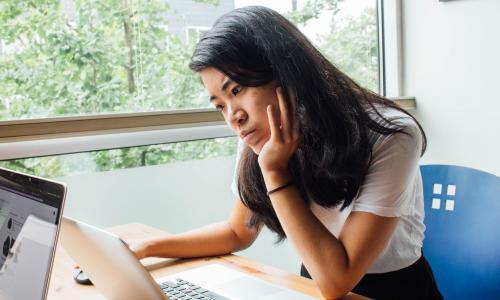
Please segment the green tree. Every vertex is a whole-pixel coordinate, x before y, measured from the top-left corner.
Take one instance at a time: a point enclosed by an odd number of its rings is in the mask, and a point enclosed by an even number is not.
[[[0,98],[4,101],[2,117],[15,119],[61,115],[74,115],[116,112],[142,111],[207,106],[198,96],[203,92],[196,76],[186,66],[194,45],[184,45],[178,37],[167,32],[168,21],[165,16],[169,8],[164,0],[141,0],[132,2],[123,0],[75,0],[75,17],[71,18],[61,8],[60,0],[11,1],[1,3],[0,18],[0,38],[15,48],[15,53],[0,57]]]
[[[335,15],[338,11],[338,0],[309,0],[303,5],[301,9],[297,9],[297,0],[292,0],[292,10],[285,15],[287,19],[288,19],[296,25],[306,25],[308,21],[319,18],[321,13],[327,10],[331,10]]]
[[[290,21],[299,26],[305,26],[309,21],[319,18],[321,14],[326,10],[331,12],[330,29],[329,33],[319,37],[315,44],[329,60],[361,85],[378,93],[378,60],[377,27],[377,17],[375,4],[364,9],[360,16],[345,18],[339,14],[340,10],[338,0],[308,0],[299,10],[297,7],[297,0],[292,0],[292,10],[285,15]]]
[[[336,20],[335,14],[332,20],[330,33],[321,37],[319,41],[319,47],[327,58],[344,72],[357,81],[360,85],[373,91],[378,92],[378,55],[377,32],[377,20],[375,7],[366,7],[359,17],[342,20]]]
[[[189,70],[188,63],[196,41],[183,42],[176,36],[167,31],[169,20],[165,17],[170,7],[164,0],[140,0],[136,1],[116,0],[74,0],[74,11],[64,10],[60,0],[9,0],[0,2],[0,39],[15,51],[0,56],[0,118],[5,119],[17,119],[63,115],[93,114],[107,112],[147,111],[200,107],[208,106],[207,97],[196,74]],[[236,145],[232,139],[217,139],[212,140],[156,146],[138,147],[106,151],[91,152],[86,155],[88,168],[97,171],[139,166],[180,160],[197,159],[234,152]],[[68,173],[68,164],[77,170],[83,168],[72,164],[68,158],[73,155],[16,160],[2,163],[6,167],[46,176],[60,176]],[[194,0],[218,6],[217,0]],[[214,153],[207,153],[207,149],[212,149]]]

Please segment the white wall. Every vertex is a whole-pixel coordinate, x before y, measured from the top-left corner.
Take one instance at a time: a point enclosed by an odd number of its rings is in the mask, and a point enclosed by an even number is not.
[[[500,176],[500,98],[499,94],[500,76],[500,0],[457,0],[446,2],[435,0],[403,0],[404,94],[417,97],[417,108],[415,115],[426,131],[428,139],[428,150],[421,162],[454,164],[478,168]]]

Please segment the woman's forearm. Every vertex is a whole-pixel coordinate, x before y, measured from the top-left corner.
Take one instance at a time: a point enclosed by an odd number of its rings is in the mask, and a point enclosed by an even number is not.
[[[205,226],[185,233],[156,238],[151,239],[145,242],[145,256],[180,258],[196,257],[220,255],[226,254],[243,249],[249,246],[253,241],[243,240],[232,230],[229,222],[225,221]]]

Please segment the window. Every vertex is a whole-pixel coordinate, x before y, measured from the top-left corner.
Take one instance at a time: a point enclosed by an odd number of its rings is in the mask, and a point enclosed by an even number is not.
[[[293,0],[273,1],[251,0],[112,0],[108,1],[88,0],[34,1],[28,2],[7,0],[0,3],[0,40],[4,42],[3,53],[0,57],[0,141],[33,140],[22,145],[30,151],[10,151],[9,157],[0,152],[1,165],[48,177],[63,176],[71,166],[76,168],[78,160],[88,162],[112,153],[114,157],[138,156],[130,159],[137,162],[144,153],[163,153],[157,146],[138,150],[136,146],[149,145],[135,138],[134,132],[161,128],[221,125],[222,117],[214,110],[208,109],[207,96],[197,76],[188,69],[188,62],[196,42],[218,17],[234,8],[249,5],[263,5],[279,11],[297,25],[332,62],[362,85],[374,91],[379,92],[377,25],[377,0],[340,1],[334,0]],[[78,155],[73,154],[63,155],[65,147],[55,146],[41,153],[35,153],[38,148],[32,146],[36,141],[69,136],[90,136],[107,132],[130,133],[131,138],[118,145],[78,143],[78,148],[68,147],[68,152],[86,152]],[[217,155],[228,154],[222,147],[211,147],[212,140],[203,140],[192,144],[201,158],[209,148]],[[106,168],[95,166],[94,172],[138,165],[110,159]],[[183,148],[173,148],[177,156],[184,157]],[[88,152],[103,149],[116,148],[110,152]],[[92,167],[81,167],[88,171]],[[166,163],[170,160],[157,160]],[[11,153],[28,153],[15,155]]]
[[[0,40],[11,50],[0,57],[0,97],[3,101],[0,110],[0,119],[25,119],[60,116],[89,115],[106,113],[159,111],[176,109],[208,107],[205,93],[196,75],[189,70],[187,65],[194,45],[202,33],[209,29],[216,18],[235,7],[254,4],[269,5],[268,1],[201,1],[159,0],[107,1],[87,0],[35,1],[29,2],[6,0],[0,5]],[[274,1],[271,7],[286,15],[299,26],[332,61],[362,84],[374,90],[378,90],[377,67],[377,45],[376,6],[374,0],[345,1],[324,0],[320,1]],[[168,41],[167,48],[162,41]]]

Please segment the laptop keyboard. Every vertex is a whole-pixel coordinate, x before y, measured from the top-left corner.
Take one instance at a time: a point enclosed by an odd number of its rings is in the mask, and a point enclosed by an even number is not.
[[[169,298],[169,300],[230,300],[230,299],[205,289],[201,287],[184,280],[180,279],[174,279],[177,281],[167,281],[160,284],[160,286],[164,292]]]

